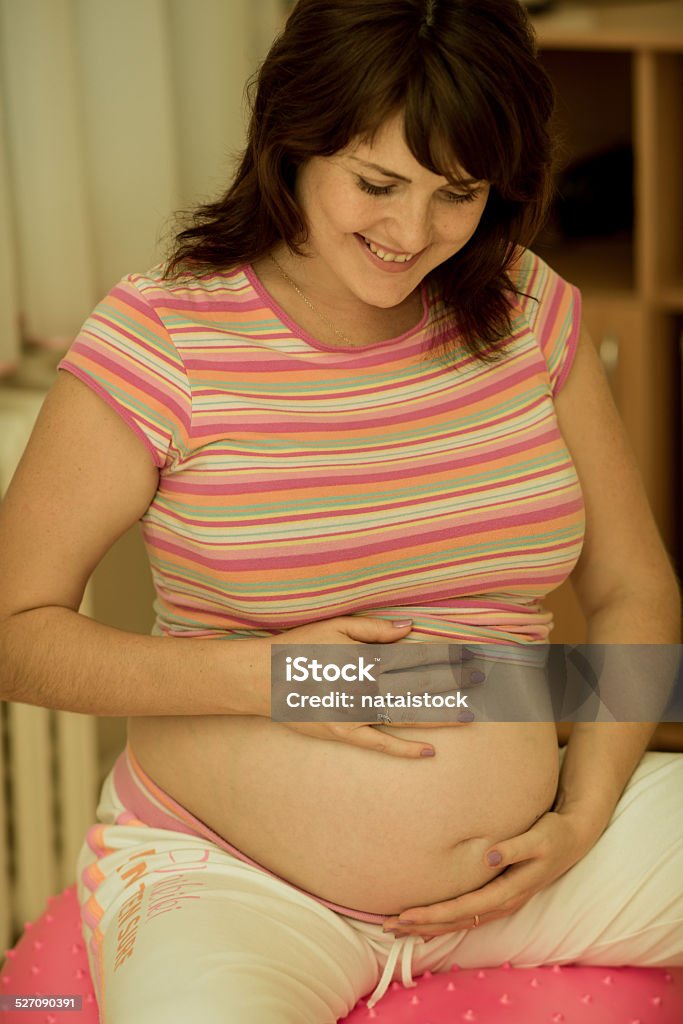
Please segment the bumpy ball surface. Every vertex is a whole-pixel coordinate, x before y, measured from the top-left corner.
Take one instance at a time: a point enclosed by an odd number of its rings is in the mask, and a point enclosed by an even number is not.
[[[371,1010],[363,999],[345,1019],[345,1024],[368,1024],[371,1020],[381,1024],[683,1024],[683,973],[680,969],[616,968],[569,966],[544,967],[524,969],[504,966],[477,970],[457,970],[432,975],[429,971],[419,977],[415,988],[406,989],[398,982],[393,982],[383,999]]]
[[[446,973],[421,975],[415,988],[404,989],[400,982],[393,982],[383,999],[370,1011],[363,998],[345,1020],[345,1024],[366,1024],[371,1020],[384,1024],[683,1024],[683,969],[607,968],[570,966],[518,969],[505,965],[481,970],[452,970]],[[99,1024],[99,1014],[90,977],[74,885],[59,895],[51,899],[45,912],[38,920],[26,924],[24,933],[14,949],[8,951],[0,979],[0,996],[3,1000],[2,1024]],[[81,996],[81,1011],[43,1009],[32,1011],[6,1009],[6,1001],[16,995],[49,997],[58,995]]]
[[[99,1024],[99,1014],[90,976],[85,945],[81,932],[80,917],[75,888],[71,886],[59,895],[50,899],[43,915],[34,922],[28,922],[15,948],[6,952],[6,959],[0,978],[0,997],[4,1001],[16,995],[36,997],[81,996],[81,1011],[43,1009],[32,1011],[7,1009],[0,1013],[1,1024]]]

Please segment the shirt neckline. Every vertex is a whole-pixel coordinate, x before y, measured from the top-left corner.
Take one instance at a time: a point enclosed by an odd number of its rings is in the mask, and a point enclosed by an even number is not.
[[[320,341],[300,326],[277,302],[268,291],[258,277],[251,264],[247,264],[242,268],[251,285],[266,305],[292,332],[294,336],[316,349],[332,353],[338,352],[361,355],[391,345],[395,345],[418,334],[427,325],[429,318],[428,288],[424,279],[420,285],[420,294],[422,306],[422,315],[418,323],[400,335],[378,342],[366,345],[328,345]]]

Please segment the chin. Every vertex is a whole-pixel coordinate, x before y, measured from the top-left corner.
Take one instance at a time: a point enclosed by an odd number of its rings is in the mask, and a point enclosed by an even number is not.
[[[353,288],[354,294],[366,304],[379,308],[392,308],[403,302],[421,283],[421,276],[413,278],[411,274],[412,279],[403,281],[391,280],[375,282],[369,288],[367,278],[360,287]]]
[[[410,292],[408,292],[397,297],[389,297],[383,299],[375,295],[367,298],[362,297],[362,301],[368,305],[378,309],[392,309],[404,302]],[[413,291],[414,289],[409,290]]]

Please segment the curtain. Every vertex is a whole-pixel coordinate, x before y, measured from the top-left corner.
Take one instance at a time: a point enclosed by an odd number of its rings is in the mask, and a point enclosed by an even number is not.
[[[97,301],[126,273],[144,270],[163,259],[174,212],[214,197],[226,187],[245,136],[244,86],[281,25],[285,4],[279,0],[0,0],[0,375],[13,373],[28,345],[63,353]]]

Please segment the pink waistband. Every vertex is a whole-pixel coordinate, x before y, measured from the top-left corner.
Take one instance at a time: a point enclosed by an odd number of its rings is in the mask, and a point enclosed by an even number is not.
[[[339,914],[366,922],[381,924],[389,915],[368,913],[338,905],[296,886],[270,871],[229,843],[169,796],[145,773],[137,761],[129,744],[119,756],[113,768],[113,781],[116,792],[127,813],[119,816],[116,824],[126,824],[131,816],[151,827],[168,829],[206,838],[220,848],[226,850],[237,858],[294,888]]]

